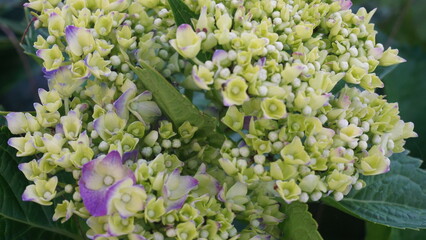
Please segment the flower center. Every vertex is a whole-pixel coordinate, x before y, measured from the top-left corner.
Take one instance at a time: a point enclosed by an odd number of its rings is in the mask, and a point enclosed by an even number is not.
[[[275,104],[271,104],[269,107],[269,110],[273,112],[277,110],[278,108]]]
[[[151,217],[152,217],[156,214],[155,213],[153,210],[149,210],[148,212],[148,216]]]
[[[84,164],[88,162],[89,161],[88,158],[82,158],[81,163]]]
[[[113,184],[114,182],[114,178],[112,176],[108,175],[106,176],[105,176],[103,181],[105,185],[109,186]]]
[[[240,91],[239,87],[235,87],[237,86],[233,87],[232,86],[231,92],[232,90],[232,93],[236,95],[240,93]]]
[[[50,193],[52,192],[47,191],[43,194],[43,198],[48,199],[50,198],[52,194]]]
[[[121,221],[122,225],[124,225],[125,226],[129,224],[129,220],[127,219],[122,219]]]
[[[131,196],[128,194],[126,193],[122,195],[121,200],[125,203],[127,203],[131,200]]]
[[[180,235],[181,239],[187,239],[188,235],[187,233],[181,233]]]

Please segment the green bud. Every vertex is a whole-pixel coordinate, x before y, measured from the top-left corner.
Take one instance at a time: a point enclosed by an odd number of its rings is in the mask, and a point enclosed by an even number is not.
[[[280,119],[285,117],[287,113],[286,108],[286,107],[283,101],[275,98],[264,98],[261,104],[261,108],[265,117],[273,119]]]
[[[352,182],[352,177],[348,175],[341,173],[338,170],[334,170],[331,174],[327,176],[326,181],[330,190],[333,190],[339,192],[345,192],[349,186]]]
[[[232,106],[228,108],[228,109],[225,116],[221,119],[224,124],[236,132],[241,130],[243,128],[244,122],[244,117],[245,117],[244,113],[240,112],[236,106]]]
[[[166,210],[164,204],[164,200],[163,198],[159,198],[157,199],[153,198],[149,200],[146,206],[144,214],[145,214],[145,218],[150,222],[156,222],[160,221],[162,216],[165,214]]]
[[[282,160],[280,160],[270,163],[270,171],[271,177],[277,180],[287,180],[293,178],[294,178],[298,175],[298,171],[297,167],[291,164],[284,163]]]
[[[133,232],[135,226],[134,225],[134,218],[132,217],[127,218],[123,218],[117,213],[114,214],[109,216],[108,219],[108,229],[111,234],[118,235],[124,235]]]
[[[380,59],[380,66],[389,66],[401,63],[406,62],[406,60],[398,56],[398,52],[400,52],[396,49],[394,49],[388,48],[383,54]]]
[[[161,120],[159,129],[158,131],[160,135],[163,139],[168,139],[176,135],[176,134],[173,130],[173,126],[171,122],[166,121],[162,121]]]
[[[145,133],[145,129],[146,129],[144,124],[143,123],[139,121],[135,121],[128,125],[127,130],[129,133],[136,137],[141,138],[143,137]]]
[[[310,159],[310,158],[303,145],[299,137],[295,137],[291,143],[287,145],[282,149],[280,153],[282,157],[286,163],[294,164],[298,164],[302,165],[308,163]]]
[[[299,199],[301,193],[301,189],[300,188],[292,178],[290,181],[284,181],[278,180],[276,183],[278,193],[279,193],[283,200],[285,200],[288,204]]]
[[[185,121],[178,129],[179,135],[183,138],[181,139],[185,139],[189,140],[192,139],[195,133],[198,129],[198,127],[194,126],[191,125],[189,121]]]
[[[198,235],[198,233],[194,222],[190,221],[188,222],[186,222],[178,224],[176,228],[177,236],[176,236],[178,240],[191,240],[195,239]]]

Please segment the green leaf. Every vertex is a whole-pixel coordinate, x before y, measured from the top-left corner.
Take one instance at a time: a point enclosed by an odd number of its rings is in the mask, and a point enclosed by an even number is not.
[[[394,154],[391,158],[391,171],[385,174],[361,178],[368,184],[365,188],[359,191],[353,191],[341,201],[337,202],[330,198],[324,198],[323,201],[328,204],[362,219],[392,227],[404,229],[417,229],[426,228],[426,188],[423,187],[426,182],[426,171],[419,168],[422,161],[418,159],[410,157],[404,152],[399,154]]]
[[[181,25],[182,24],[188,24],[192,26],[193,26],[191,19],[193,18],[198,19],[198,15],[189,9],[189,7],[181,0],[168,0],[168,2],[172,10],[175,20],[177,26]]]
[[[404,230],[392,228],[389,240],[417,240],[426,239],[426,230],[419,230],[421,231],[413,230]]]
[[[215,131],[219,124],[218,120],[202,112],[194,106],[190,100],[183,95],[173,86],[159,73],[149,65],[141,62],[143,69],[138,67],[131,66],[132,70],[136,73],[138,77],[146,88],[151,91],[154,99],[161,109],[170,119],[174,123],[176,127],[181,126],[185,121],[189,121],[193,126],[197,126],[199,129],[197,134],[208,138],[209,143],[213,146],[220,147],[224,140],[224,136]]]
[[[407,230],[409,229],[404,230],[400,229],[392,228],[381,225],[368,222],[366,222],[366,235],[365,240],[415,240],[426,239],[426,230]]]
[[[323,239],[317,230],[318,225],[314,219],[313,219],[311,214],[308,210],[308,204],[298,202],[294,202],[290,204],[283,204],[283,211],[286,215],[286,218],[283,222],[283,240],[319,240]]]
[[[390,238],[392,228],[387,227],[383,225],[372,223],[367,221],[365,224],[366,228],[366,235],[365,240],[389,240]]]
[[[29,183],[24,176],[18,169],[18,164],[22,161],[29,161],[29,158],[16,158],[16,151],[7,145],[7,141],[11,136],[8,129],[3,126],[0,130],[0,221],[0,239],[14,239],[9,234],[17,235],[15,239],[23,239],[26,231],[30,234],[28,239],[38,239],[34,236],[43,236],[43,239],[85,239],[77,234],[77,229],[73,222],[69,221],[64,224],[57,223],[52,221],[53,211],[53,207],[43,207],[35,203],[22,201],[21,196],[26,187]],[[20,232],[24,235],[19,235]]]

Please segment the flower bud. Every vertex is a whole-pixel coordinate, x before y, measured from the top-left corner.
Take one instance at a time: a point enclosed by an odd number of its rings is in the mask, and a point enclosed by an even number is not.
[[[192,27],[188,24],[183,24],[178,27],[176,34],[176,39],[170,40],[170,43],[177,52],[181,55],[186,58],[191,58],[189,59],[196,57],[200,50],[201,46],[201,38],[193,31]]]
[[[298,200],[301,194],[302,193],[300,188],[292,178],[290,181],[283,181],[279,180],[276,182],[277,190],[283,200],[285,200],[288,204],[294,201]]]

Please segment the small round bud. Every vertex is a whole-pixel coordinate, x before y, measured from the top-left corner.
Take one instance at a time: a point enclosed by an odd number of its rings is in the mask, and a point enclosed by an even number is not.
[[[284,47],[283,43],[281,42],[275,42],[274,44],[277,50],[282,51]]]
[[[231,73],[229,69],[227,68],[225,68],[221,70],[219,76],[225,79],[227,79],[229,77]]]
[[[79,192],[74,192],[73,196],[73,200],[76,201],[81,201],[81,196]]]
[[[233,148],[231,151],[232,156],[235,157],[239,157],[240,153],[239,149],[237,148]]]
[[[276,132],[269,132],[268,135],[268,139],[273,142],[277,141],[278,139],[278,133]]]
[[[56,42],[56,37],[51,35],[49,36],[48,36],[46,40],[48,42],[46,43],[53,44]]]
[[[373,144],[378,145],[376,144],[380,144],[382,140],[380,136],[379,135],[375,135],[372,140]]]
[[[160,145],[156,145],[152,148],[155,155],[158,155],[160,152],[161,154],[162,149]]]
[[[248,147],[241,147],[240,149],[239,147],[239,152],[242,157],[248,157],[250,153],[250,151]]]
[[[228,58],[231,62],[232,61],[236,60],[237,56],[237,55],[236,51],[232,50],[228,51]]]
[[[247,168],[247,161],[243,159],[239,159],[238,161],[237,159],[237,167],[241,168],[239,169],[243,169]]]
[[[96,130],[93,130],[90,135],[92,139],[95,139],[99,137],[99,136]]]
[[[322,124],[323,124],[329,119],[324,115],[323,114],[318,117]]]
[[[166,233],[167,237],[175,237],[176,236],[176,232],[175,229],[171,228],[170,228],[168,229],[167,229]]]
[[[264,164],[266,157],[263,155],[255,155],[254,157],[254,161],[258,164]]]
[[[363,123],[362,121],[361,128],[364,132],[368,132],[370,129],[370,124],[368,122],[364,121]]]
[[[265,81],[267,78],[267,71],[265,69],[261,69],[259,72],[259,76],[258,77],[260,81]]]
[[[334,199],[337,201],[341,201],[342,200],[344,196],[343,193],[339,192],[335,192],[334,195]]]
[[[103,141],[99,144],[99,145],[98,147],[100,151],[107,151],[109,148],[109,144],[107,142]]]
[[[255,174],[260,175],[264,172],[264,167],[261,165],[259,164],[255,166],[254,169]]]
[[[299,78],[295,78],[292,84],[295,88],[297,88],[301,86],[301,80]]]
[[[178,148],[181,147],[181,141],[178,139],[173,139],[172,143],[172,147],[174,148]]]
[[[117,55],[112,55],[114,56],[111,56],[110,60],[112,65],[115,66],[117,66],[121,64],[121,60],[120,59]]]
[[[309,196],[306,192],[302,192],[300,196],[299,201],[304,203],[308,202],[309,198]]]
[[[303,110],[303,114],[309,116],[312,112],[312,108],[310,106],[306,106]]]
[[[348,145],[351,149],[355,149],[358,145],[358,142],[356,141],[352,141],[348,143]]]
[[[158,18],[157,17],[154,21],[154,25],[156,26],[160,26],[162,23],[162,19]]]
[[[81,172],[80,170],[73,170],[72,173],[74,179],[78,180],[80,178]]]
[[[108,79],[108,80],[113,81],[115,81],[116,80],[118,76],[117,72],[113,71],[109,74]]]
[[[66,193],[71,193],[73,190],[73,186],[71,184],[67,184],[64,189]]]
[[[337,122],[337,126],[340,128],[344,128],[348,126],[349,124],[347,120],[345,119],[341,119]]]
[[[315,192],[310,195],[312,196],[310,196],[312,201],[317,201],[321,199],[322,195],[322,193],[320,192]]]
[[[163,234],[160,233],[160,232],[156,232],[152,235],[154,236],[154,240],[164,240],[164,238]]]
[[[203,40],[207,38],[207,36],[205,32],[203,31],[201,31],[196,34]]]
[[[124,72],[128,72],[130,69],[129,65],[125,63],[121,65],[121,71]]]
[[[143,33],[145,29],[142,25],[139,24],[134,27],[136,28],[134,28],[137,33]]]
[[[282,19],[278,17],[273,19],[273,23],[276,25],[280,25],[282,23]]]
[[[265,86],[260,86],[258,90],[260,96],[266,96],[268,93],[268,88]]]
[[[361,150],[366,150],[368,146],[366,141],[359,141],[358,146]]]
[[[225,231],[220,233],[220,237],[223,239],[228,239],[229,235],[228,232]]]
[[[208,70],[212,70],[214,66],[213,62],[211,61],[206,61],[204,64],[204,65]]]
[[[152,148],[150,147],[144,147],[141,152],[143,156],[147,157],[151,156],[152,152]]]
[[[172,142],[170,140],[166,139],[164,141],[163,139],[161,146],[166,149],[170,148],[172,146]]]

